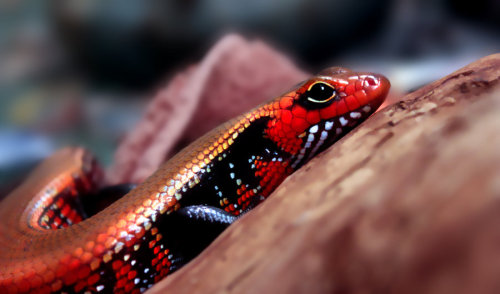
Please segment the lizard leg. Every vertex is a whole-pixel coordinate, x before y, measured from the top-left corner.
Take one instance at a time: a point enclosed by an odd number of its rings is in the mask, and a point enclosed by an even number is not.
[[[171,241],[172,251],[177,253],[177,256],[180,256],[184,263],[194,258],[211,243],[219,235],[231,224],[235,221],[238,217],[231,214],[222,209],[210,206],[202,205],[192,205],[181,208],[177,211],[171,214],[166,224],[169,227],[168,232],[172,234]]]
[[[194,205],[190,206],[184,207],[177,211],[178,216],[187,220],[185,221],[196,223],[207,223],[216,225],[227,226],[233,223],[238,217],[231,214],[222,209],[210,206],[200,205]]]

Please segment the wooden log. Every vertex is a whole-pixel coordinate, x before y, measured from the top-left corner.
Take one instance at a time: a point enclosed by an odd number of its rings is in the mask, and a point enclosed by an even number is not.
[[[290,177],[262,204],[239,220],[221,235],[193,261],[149,290],[148,294],[161,293],[424,293],[500,293],[500,86],[500,53],[479,60],[406,96],[401,101],[382,110]]]

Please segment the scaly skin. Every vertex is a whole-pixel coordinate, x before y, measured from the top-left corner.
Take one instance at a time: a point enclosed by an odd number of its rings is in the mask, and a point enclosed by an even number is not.
[[[61,150],[41,164],[25,182],[0,203],[0,293],[50,293],[54,292],[107,293],[140,293],[185,263],[182,253],[175,245],[176,236],[168,219],[184,206],[201,205],[219,208],[234,216],[244,213],[266,198],[285,178],[315,155],[329,146],[375,111],[383,101],[390,87],[388,80],[382,75],[352,72],[341,68],[330,68],[304,82],[295,89],[220,126],[193,143],[162,166],[142,184],[98,213],[88,217],[78,198],[94,188],[99,170],[92,158],[83,149],[71,148]]]

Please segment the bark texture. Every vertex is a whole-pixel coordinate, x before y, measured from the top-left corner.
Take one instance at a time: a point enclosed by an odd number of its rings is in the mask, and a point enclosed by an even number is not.
[[[396,293],[500,293],[500,86],[500,53],[479,60],[406,96],[401,101],[382,110],[289,178],[261,205],[240,219],[220,236],[199,256],[180,270],[153,287],[148,293]]]

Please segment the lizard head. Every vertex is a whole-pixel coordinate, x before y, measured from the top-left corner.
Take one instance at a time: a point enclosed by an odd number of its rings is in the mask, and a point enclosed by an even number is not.
[[[299,85],[296,89],[276,99],[272,104],[274,115],[273,119],[269,120],[265,133],[273,141],[284,151],[292,155],[292,168],[297,168],[316,154],[332,144],[350,130],[362,122],[373,113],[383,102],[390,88],[390,83],[387,78],[379,74],[360,72],[354,72],[344,68],[334,67],[323,70],[315,76]]]

